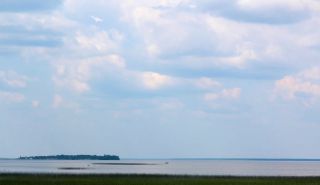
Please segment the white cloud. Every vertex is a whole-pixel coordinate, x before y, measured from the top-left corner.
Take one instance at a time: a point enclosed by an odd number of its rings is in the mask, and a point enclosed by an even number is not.
[[[222,99],[238,99],[240,97],[241,93],[241,89],[239,88],[232,88],[230,89],[223,89],[221,92],[217,93],[206,93],[204,96],[204,100],[208,101],[212,101]]]
[[[210,58],[209,63],[212,67],[221,66],[225,66],[241,68],[245,67],[248,61],[260,59],[260,55],[264,54],[267,46],[274,45],[278,38],[273,38],[267,37],[280,30],[275,30],[271,27],[262,27],[258,25],[242,23],[225,18],[201,12],[187,11],[179,10],[171,11],[167,9],[158,9],[151,6],[136,6],[131,9],[126,9],[128,15],[125,20],[134,26],[134,30],[139,34],[144,43],[146,53],[153,58],[167,60],[181,58],[195,58],[197,65],[206,65],[203,59],[205,57]],[[258,33],[264,33],[263,36]],[[270,47],[268,47],[269,52],[270,54]]]
[[[172,85],[174,82],[173,78],[172,78],[168,76],[164,75],[154,72],[143,72],[140,77],[142,81],[144,87],[151,90],[156,90],[166,86]]]
[[[239,54],[237,56],[222,58],[220,60],[223,64],[232,66],[240,68],[243,68],[246,64],[248,61],[252,60],[257,59],[256,53],[251,49],[239,49],[238,52]]]
[[[264,25],[252,23],[241,22],[212,14],[207,14],[200,12],[178,10],[158,9],[151,6],[146,6],[138,5],[126,11],[131,15],[127,17],[129,23],[134,23],[135,29],[141,36],[145,44],[146,53],[155,58],[166,59],[172,57],[173,64],[177,58],[182,57],[194,58],[193,66],[215,67],[219,66],[223,67],[225,66],[241,68],[247,67],[249,62],[253,64],[272,65],[275,63],[286,63],[288,65],[293,65],[288,62],[292,52],[298,52],[305,56],[311,50],[306,50],[306,46],[302,46],[300,42],[312,41],[312,47],[319,45],[317,32],[314,28],[315,24],[303,22],[294,29],[288,25],[280,27],[272,25]],[[299,7],[302,1],[296,1],[291,4],[289,1],[266,1],[267,6],[282,6]],[[262,6],[264,1],[254,1],[257,5],[261,2]]]
[[[90,16],[94,22],[95,21],[97,23],[103,22],[103,19],[99,17],[94,16]]]
[[[70,81],[71,87],[74,90],[81,93],[85,92],[90,90],[90,88],[89,84],[83,81],[79,80],[72,80],[74,81]]]
[[[210,30],[207,27],[203,17],[193,12],[171,11],[165,8],[166,9],[155,8],[158,6],[153,6],[139,5],[141,6],[136,6],[126,9],[127,15],[125,20],[130,24],[133,24],[135,33],[137,32],[144,43],[145,50],[148,56],[156,58],[166,58],[196,55],[202,55],[209,52],[214,51],[215,47],[216,35],[212,34]]]
[[[116,55],[108,55],[101,57],[93,57],[85,59],[74,59],[64,60],[57,62],[52,63],[56,69],[56,73],[53,78],[55,84],[59,87],[65,87],[80,93],[86,92],[90,90],[90,86],[89,81],[98,76],[108,72],[113,73],[119,70],[122,70],[126,65],[124,61],[120,56]]]
[[[315,67],[305,70],[298,74],[299,77],[310,80],[320,80],[320,67]]]
[[[241,93],[241,89],[239,88],[234,88],[230,89],[224,89],[221,94],[223,98],[224,97],[230,98],[232,99],[236,99],[240,97]]]
[[[311,100],[315,98],[320,98],[320,71],[318,67],[314,67],[303,71],[295,75],[288,75],[279,80],[278,79],[275,83],[275,89],[276,95],[288,100],[292,100],[298,98],[302,98],[307,101]]]
[[[19,103],[25,100],[25,96],[23,94],[15,92],[0,91],[0,99],[2,102],[6,102]]]
[[[203,77],[201,78],[196,80],[195,83],[196,86],[203,89],[209,89],[217,87],[221,85],[219,82],[207,77]]]
[[[68,35],[65,39],[65,50],[61,54],[61,59],[56,59],[52,63],[55,69],[55,73],[53,77],[53,80],[56,86],[70,89],[76,92],[83,93],[91,90],[90,81],[106,73],[114,73],[126,67],[126,64],[123,58],[118,54],[118,50],[124,37],[121,33],[114,29],[111,29],[107,31],[94,27],[88,27],[88,29],[79,26],[80,31],[74,31],[78,29],[74,28],[71,32],[75,32],[73,36]]]
[[[289,54],[288,48],[300,48],[295,38],[300,38],[301,35],[308,35],[301,29],[293,29],[287,26],[275,27],[271,25],[262,25],[236,21],[225,17],[221,14],[203,12],[182,7],[186,3],[192,6],[192,1],[172,1],[168,0],[136,1],[95,1],[92,6],[104,8],[115,8],[120,17],[128,23],[124,30],[106,29],[101,25],[81,22],[80,18],[86,18],[90,21],[90,15],[83,12],[77,14],[77,9],[82,3],[84,9],[90,3],[82,1],[67,0],[63,10],[68,12],[66,16],[62,14],[67,12],[54,13],[43,18],[32,18],[33,24],[45,26],[50,29],[51,22],[58,26],[60,21],[63,28],[55,29],[63,32],[64,46],[53,50],[51,54],[54,58],[52,63],[55,68],[54,81],[57,86],[70,89],[80,93],[87,92],[93,89],[90,83],[100,75],[110,74],[107,78],[119,78],[130,85],[137,82],[138,86],[150,90],[157,90],[175,83],[177,79],[187,81],[191,84],[202,89],[210,89],[218,87],[219,83],[212,79],[206,78],[199,79],[195,78],[189,79],[184,79],[177,76],[172,77],[155,72],[142,72],[146,70],[155,70],[142,65],[139,61],[151,61],[166,60],[169,67],[174,67],[178,66],[189,67],[186,58],[191,57],[193,66],[202,66],[202,69],[221,67],[230,67],[243,68],[248,66],[248,61],[258,65],[257,60],[264,60],[268,64],[278,62],[277,57]],[[255,8],[279,6],[288,6],[283,4],[290,3],[289,1],[275,2],[277,1],[263,2],[246,0],[248,1],[238,1],[241,6]],[[91,16],[94,21],[108,20],[106,14],[94,13],[100,17]],[[126,65],[121,56],[122,51],[127,52],[124,57],[128,57],[128,62],[137,61],[137,64]],[[110,21],[110,27],[121,24],[116,20]],[[157,60],[151,60],[144,56],[145,51]],[[74,7],[73,20],[68,20],[69,14]],[[227,96],[225,92],[211,94],[217,94],[219,98]],[[129,44],[131,48],[120,45],[124,41]],[[134,79],[125,79],[132,74],[137,74]],[[291,7],[295,8],[298,1],[293,0]],[[304,30],[315,30],[310,25]],[[271,56],[275,57],[275,60],[266,60]],[[142,43],[145,50],[140,49]],[[25,20],[31,16],[19,19]],[[164,72],[161,65],[162,61],[158,63]],[[136,69],[129,69],[132,65]],[[127,36],[132,38],[125,40]],[[317,42],[311,45],[316,46]],[[141,66],[143,70],[138,70]],[[104,80],[108,80],[105,76]]]
[[[27,80],[28,78],[26,76],[20,75],[17,73],[13,71],[0,71],[0,82],[2,82],[6,84],[11,87],[14,87],[23,88],[27,86]]]
[[[86,34],[79,32],[77,33],[75,38],[76,42],[76,45],[81,48],[79,49],[85,50],[103,52],[108,52],[117,50],[119,46],[119,44],[123,39],[123,35],[115,30],[112,30],[108,32],[106,31],[98,31],[92,34]]]
[[[273,65],[273,63],[286,62],[280,57],[287,56],[293,52],[292,48],[299,50],[303,53],[297,39],[307,35],[303,32],[298,32],[300,29],[293,29],[286,26],[279,27],[275,27],[271,25],[262,25],[236,21],[219,14],[203,12],[200,9],[196,11],[185,9],[185,5],[193,5],[199,2],[178,0],[170,1],[165,0],[137,1],[100,1],[94,1],[94,3],[89,3],[85,1],[79,1],[69,0],[65,2],[64,11],[72,12],[81,18],[89,16],[83,14],[84,10],[91,7],[99,10],[110,9],[116,12],[115,16],[121,16],[121,21],[125,20],[127,24],[126,30],[105,30],[96,24],[92,25],[81,25],[81,23],[70,29],[73,34],[66,35],[65,39],[66,49],[69,54],[88,57],[89,56],[103,55],[117,53],[122,50],[128,53],[129,56],[148,57],[148,56],[153,58],[144,58],[134,59],[134,61],[151,61],[166,60],[173,65],[200,69],[205,68],[227,67],[244,68],[251,64]],[[289,6],[291,7],[300,6],[301,2],[294,0],[291,2],[286,0],[279,2],[272,0],[267,2],[244,0],[239,0],[232,3],[238,3],[239,6],[253,8],[281,6]],[[83,80],[75,80],[73,83],[74,88],[84,92],[90,90],[90,85]],[[94,14],[99,16],[91,16],[92,19],[98,20],[107,18],[108,14],[104,14],[101,12]],[[135,48],[131,51],[121,45],[124,40]],[[110,22],[110,28],[115,24],[120,24],[117,22]],[[314,30],[309,24],[305,30]],[[125,40],[128,34],[128,38],[133,35],[133,40]],[[316,47],[318,42],[311,44]],[[314,42],[315,39],[306,39]],[[318,38],[316,33],[313,38]],[[187,59],[193,59],[188,63]],[[77,13],[77,9],[82,11]],[[63,66],[60,70],[64,71]],[[307,0],[309,5],[311,1]],[[69,60],[67,56],[65,60]]]

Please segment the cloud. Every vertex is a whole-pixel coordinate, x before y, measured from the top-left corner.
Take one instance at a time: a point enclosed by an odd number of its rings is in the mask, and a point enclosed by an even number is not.
[[[75,39],[77,43],[80,48],[85,49],[91,51],[104,52],[108,52],[116,50],[121,42],[123,38],[122,34],[114,30],[109,31],[111,32],[103,31],[98,31],[92,34],[87,34],[80,33],[78,32]]]
[[[91,89],[90,81],[103,76],[110,76],[111,74],[115,75],[124,68],[127,66],[122,56],[118,54],[123,40],[123,35],[115,29],[106,30],[102,30],[95,27],[83,27],[80,25],[70,28],[71,35],[66,35],[64,45],[58,52],[59,58],[52,61],[52,65],[55,69],[55,73],[52,78],[55,85],[59,88],[65,88],[80,93],[89,92]]]
[[[18,103],[23,102],[25,100],[25,96],[23,94],[15,92],[1,91],[0,92],[0,100],[3,102]]]
[[[240,97],[241,93],[241,89],[239,88],[232,88],[230,89],[223,89],[221,92],[217,93],[206,93],[204,96],[204,100],[207,101],[213,101],[221,99],[228,99],[226,100],[238,99]]]
[[[293,100],[299,98],[303,100],[304,102],[320,98],[320,68],[318,67],[314,67],[309,69],[308,69],[301,72],[295,75],[288,75],[279,80],[278,79],[275,83],[275,89],[276,95],[288,100]]]
[[[129,24],[133,24],[134,30],[140,36],[144,43],[145,50],[148,56],[155,58],[175,58],[187,55],[202,55],[210,53],[215,48],[214,39],[214,35],[204,29],[196,29],[205,25],[200,17],[191,13],[177,12],[156,8],[152,6],[141,5],[139,6],[134,6],[126,9],[127,13],[126,20]]]
[[[143,42],[139,42],[138,49],[149,61],[170,61],[171,66],[187,67],[192,68],[224,68],[226,67],[243,69],[263,62],[263,65],[273,65],[274,62],[283,62],[287,53],[291,53],[293,49],[299,51],[300,47],[297,40],[301,35],[307,35],[299,31],[303,26],[299,26],[294,33],[289,27],[278,27],[271,24],[264,25],[235,20],[223,15],[213,13],[209,14],[205,10],[193,11],[189,9],[161,8],[155,8],[158,6],[136,5],[126,9],[125,18],[129,25],[133,26],[133,32],[137,33]],[[306,27],[313,27],[311,23]]]
[[[153,72],[145,72],[141,73],[141,80],[143,84],[144,87],[151,90],[156,90],[166,86],[172,85],[174,82],[174,81],[171,77],[157,73]]]
[[[0,82],[4,83],[9,86],[11,87],[22,88],[26,87],[27,85],[27,80],[28,78],[26,76],[20,75],[13,71],[0,71]]]
[[[294,11],[296,11],[310,9],[316,8],[313,6],[318,5],[319,7],[319,2],[318,2],[314,0],[303,0],[305,1],[297,0],[274,0],[264,1],[246,0],[238,0],[237,3],[237,4],[240,8],[252,10],[268,10],[278,8],[288,9]]]
[[[7,12],[26,12],[39,11],[43,11],[52,9],[57,8],[61,3],[62,5],[62,0],[48,0],[44,1],[34,0],[22,0],[24,1],[18,0],[0,0],[0,5],[1,3],[0,10],[0,11]]]
[[[121,57],[117,55],[108,55],[100,57],[93,57],[85,59],[67,59],[52,63],[55,67],[56,71],[53,77],[54,82],[58,87],[62,87],[67,88],[80,93],[86,92],[90,90],[89,81],[94,78],[98,78],[99,76],[109,72],[114,73],[120,69],[125,67],[125,63]]]
[[[255,51],[251,49],[239,48],[238,49],[238,55],[236,56],[220,58],[221,63],[227,65],[233,66],[235,67],[242,68],[250,61],[257,59],[257,57]]]
[[[133,57],[126,61],[133,61],[132,66],[144,68],[151,63],[167,62],[167,66],[159,64],[160,68],[172,68],[205,69],[211,68],[216,69],[234,68],[243,69],[258,66],[272,66],[289,61],[290,53],[295,52],[307,53],[299,45],[298,40],[315,40],[311,38],[318,38],[317,34],[309,38],[301,27],[308,27],[304,30],[311,31],[314,24],[306,24],[298,26],[294,31],[287,25],[280,27],[269,24],[263,25],[258,22],[239,20],[241,16],[237,15],[231,16],[230,11],[245,14],[249,17],[257,17],[250,14],[261,13],[258,3],[249,9],[246,2],[234,1],[155,1],[124,1],[120,3],[115,1],[101,2],[96,2],[92,5],[83,1],[79,2],[70,0],[67,4],[69,9],[76,8],[81,10],[89,6],[98,10],[97,17],[103,19],[109,19],[110,15],[99,11],[105,8],[112,9],[121,19],[120,23],[114,20],[108,21],[108,27],[119,27],[118,35],[126,45],[108,45],[104,48],[104,44],[115,40],[108,30],[106,36],[102,27],[99,34],[95,33],[101,28],[95,24],[96,30],[83,32],[84,27],[77,29],[82,31],[78,36],[78,43],[83,48],[82,53],[98,50],[102,51],[111,50],[117,52],[123,50],[123,55]],[[290,5],[284,5],[289,2],[280,3],[270,2],[267,7],[271,12],[278,7],[291,10]],[[74,16],[78,15],[77,20],[85,16],[81,12],[77,15],[75,10]],[[285,16],[274,16],[275,20]],[[150,70],[158,71],[157,66]],[[125,23],[127,29],[122,29]],[[93,14],[88,9],[87,13]],[[285,11],[275,11],[281,13]],[[293,14],[298,17],[301,15]]]
[[[320,80],[320,67],[312,67],[312,68],[305,70],[298,74],[299,77],[302,78],[309,80]]]
[[[98,23],[103,22],[103,21],[104,20],[99,17],[94,16],[90,16],[94,22]]]
[[[218,87],[221,85],[219,82],[207,77],[204,77],[200,78],[195,81],[195,85],[200,88],[205,89],[209,89],[213,88]]]
[[[241,68],[246,65],[248,61],[255,60],[259,57],[252,43],[256,41],[257,37],[248,37],[257,31],[255,26],[243,24],[221,17],[202,12],[198,12],[175,9],[161,9],[150,6],[136,5],[127,10],[125,19],[129,24],[133,24],[134,29],[143,41],[145,55],[153,60],[155,59],[162,60],[170,60],[174,62],[180,59],[183,60],[186,58],[196,58],[198,66],[205,62],[201,59],[205,57],[211,58],[210,62],[211,66],[225,66]]]

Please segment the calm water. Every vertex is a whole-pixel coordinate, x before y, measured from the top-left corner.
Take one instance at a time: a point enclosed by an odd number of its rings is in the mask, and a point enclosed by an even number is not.
[[[72,173],[89,174],[93,173],[100,174],[111,174],[115,173],[134,174],[178,174],[182,175],[186,174],[191,175],[222,175],[257,176],[320,176],[320,161],[280,161],[240,160],[132,160],[110,161],[57,161],[21,160],[0,160],[0,173],[14,173],[18,172],[31,173]],[[113,163],[111,164],[97,164],[99,163]],[[127,164],[116,165],[119,163],[125,163]]]

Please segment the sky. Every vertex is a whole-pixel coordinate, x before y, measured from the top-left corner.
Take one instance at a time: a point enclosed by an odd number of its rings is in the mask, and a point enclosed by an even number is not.
[[[0,157],[14,157],[29,155],[74,154],[115,154],[123,158],[197,158],[232,157],[283,158],[320,158],[320,0],[314,0],[150,0],[45,0],[0,0]]]

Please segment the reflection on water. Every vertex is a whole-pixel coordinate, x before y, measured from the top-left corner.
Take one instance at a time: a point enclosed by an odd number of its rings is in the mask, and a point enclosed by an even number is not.
[[[50,160],[45,161],[35,160],[0,160],[0,173],[13,173],[17,172],[30,173],[67,173],[88,174],[92,173],[97,174],[113,174],[117,173],[128,174],[147,174],[198,175],[224,175],[255,176],[320,176],[320,161],[281,161],[237,160],[132,160],[110,161],[92,161],[88,160],[82,161],[60,161]]]

